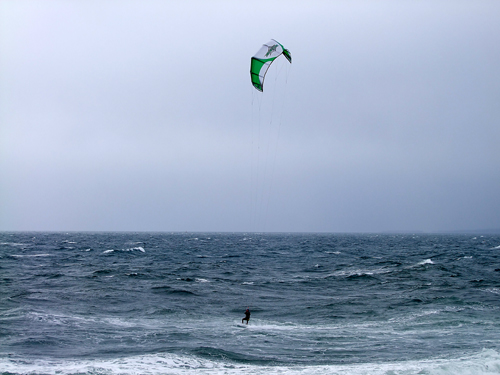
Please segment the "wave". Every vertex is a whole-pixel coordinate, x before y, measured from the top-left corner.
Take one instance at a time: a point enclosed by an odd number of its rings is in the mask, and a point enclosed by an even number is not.
[[[143,253],[145,253],[145,249],[143,247],[139,246],[140,247],[136,247],[124,249],[112,249],[106,250],[102,253],[105,254],[117,252],[124,252],[139,251]]]
[[[7,242],[2,242],[1,241],[0,246],[4,246],[21,247],[30,246],[30,244],[25,243]]]
[[[405,269],[412,269],[427,265],[431,265],[436,264],[431,260],[433,259],[425,259],[415,264],[408,266],[405,267]]]
[[[492,287],[494,288],[490,288],[484,290],[486,291],[494,294],[500,294],[500,288]]]
[[[35,359],[24,358],[20,359],[6,358],[0,358],[0,367],[4,374],[16,375],[25,374],[45,374],[52,375],[93,374],[122,375],[143,374],[147,375],[174,374],[182,375],[195,373],[209,375],[228,374],[226,375],[254,374],[258,375],[263,374],[317,375],[321,374],[342,375],[410,375],[424,374],[433,375],[464,375],[468,374],[483,375],[499,374],[500,370],[500,353],[494,350],[489,349],[463,357],[394,362],[367,363],[348,365],[276,365],[240,364],[234,363],[229,357],[217,352],[215,358],[211,355],[215,349],[205,348],[200,350],[200,356],[179,355],[171,353],[164,353],[134,356],[111,359],[85,360]]]
[[[51,254],[44,253],[40,254],[24,254],[26,255],[20,254],[13,254],[10,256],[17,258],[29,258],[44,257],[48,257],[53,255]]]
[[[110,274],[114,271],[110,269],[103,269],[101,270],[97,270],[92,273],[92,274],[97,276],[98,275],[105,275]]]
[[[88,316],[81,316],[69,315],[61,313],[52,313],[30,312],[24,315],[29,322],[35,322],[38,324],[44,323],[46,328],[49,326],[62,326],[67,328],[76,327],[87,330],[85,331],[90,334],[95,330],[101,329],[110,331],[113,327],[124,328],[137,328],[154,329],[161,325],[162,321],[156,319],[134,318],[127,318],[112,316],[113,315],[96,317]],[[165,315],[173,311],[166,309],[156,311],[161,315]]]
[[[425,259],[427,260],[424,260],[418,263],[418,265],[433,264],[435,263],[430,259]]]
[[[179,295],[191,295],[195,296],[197,294],[190,291],[182,289],[175,289],[171,287],[167,286],[156,286],[158,287],[153,287],[151,288],[154,293],[174,294]]]
[[[363,269],[350,269],[340,270],[324,276],[323,278],[337,277],[348,278],[368,277],[372,277],[375,275],[390,273],[395,269],[382,267],[383,268]]]

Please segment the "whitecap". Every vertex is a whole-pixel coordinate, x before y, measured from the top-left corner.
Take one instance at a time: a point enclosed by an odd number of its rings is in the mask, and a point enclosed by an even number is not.
[[[128,248],[119,250],[117,251],[129,252],[137,250],[142,252],[146,252],[145,251],[143,247],[134,247],[132,248]]]
[[[104,251],[103,254],[109,253],[117,251],[119,252],[121,251],[123,252],[138,251],[145,253],[145,249],[142,247],[133,247],[135,248],[130,248],[118,250],[112,249]]]
[[[427,260],[424,260],[418,263],[418,265],[433,264],[435,263],[430,259],[425,259]]]
[[[0,245],[16,247],[19,247],[28,246],[28,244],[20,243],[7,242],[3,242],[1,243],[0,244]]]

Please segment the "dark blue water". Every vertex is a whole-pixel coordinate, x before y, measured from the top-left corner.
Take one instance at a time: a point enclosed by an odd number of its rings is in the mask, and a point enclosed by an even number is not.
[[[338,374],[500,374],[500,236],[446,235],[395,235],[160,233],[0,233],[0,374],[241,374],[245,373]],[[248,306],[252,314],[248,325],[240,323]]]

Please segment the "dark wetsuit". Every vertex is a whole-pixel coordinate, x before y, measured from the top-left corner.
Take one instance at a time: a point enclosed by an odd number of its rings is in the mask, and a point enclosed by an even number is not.
[[[246,323],[247,325],[250,318],[250,312],[248,308],[245,312],[245,318],[242,319],[242,325],[244,320],[245,322],[245,319],[247,323]]]

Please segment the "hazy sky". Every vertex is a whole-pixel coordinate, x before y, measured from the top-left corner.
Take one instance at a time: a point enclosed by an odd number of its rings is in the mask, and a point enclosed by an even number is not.
[[[431,231],[500,228],[500,1],[402,1],[228,1],[104,1],[0,0],[0,230],[271,231],[367,232],[416,230]],[[281,56],[267,73],[263,95],[251,86],[249,73],[250,57],[271,37],[282,43],[292,53],[292,66]]]

